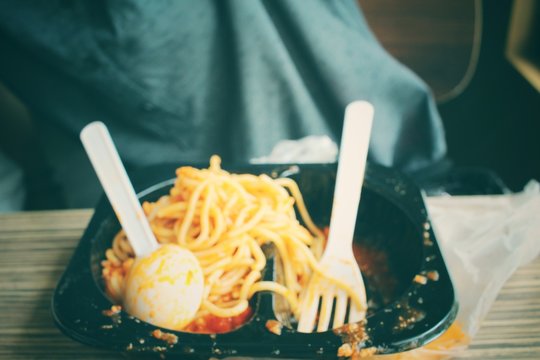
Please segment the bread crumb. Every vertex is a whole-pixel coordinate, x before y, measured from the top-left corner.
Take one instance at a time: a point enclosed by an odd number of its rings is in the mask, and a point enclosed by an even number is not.
[[[104,310],[103,309],[102,314],[109,317],[120,313],[122,309],[122,306],[120,305],[112,305],[110,309]]]
[[[417,274],[414,278],[414,282],[415,282],[419,284],[424,285],[427,283],[427,277],[423,275]]]
[[[350,343],[345,343],[338,348],[337,356],[340,357],[344,357],[356,359],[364,358],[373,356],[377,353],[377,349],[374,347],[366,348],[358,350],[353,350],[353,349]]]
[[[429,279],[433,281],[438,281],[439,279],[439,275],[438,271],[434,270],[432,271],[430,271],[426,274]]]
[[[349,343],[345,343],[338,348],[337,356],[340,357],[351,357],[353,353],[353,351],[351,346]]]
[[[282,331],[282,325],[279,321],[275,320],[268,320],[265,325],[268,330],[269,331],[274,334],[279,335],[281,335]]]
[[[178,342],[178,338],[175,334],[164,332],[163,333],[160,329],[156,329],[152,332],[152,336],[157,339],[162,340],[166,342],[170,345],[174,345]]]

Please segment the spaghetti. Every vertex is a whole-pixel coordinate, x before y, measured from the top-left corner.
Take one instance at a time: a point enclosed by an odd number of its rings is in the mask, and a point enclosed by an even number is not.
[[[324,235],[311,219],[297,185],[292,179],[286,178],[273,179],[266,175],[233,174],[221,169],[221,158],[213,155],[208,169],[198,169],[191,167],[179,167],[176,172],[177,178],[169,194],[152,203],[146,202],[142,205],[159,243],[175,243],[192,251],[199,261],[205,278],[205,289],[202,303],[194,321],[209,316],[221,318],[244,317],[249,310],[249,299],[258,291],[272,291],[284,297],[290,305],[293,313],[298,314],[301,292],[307,284],[312,273],[316,272],[325,276],[318,264],[319,251],[313,250],[324,241]],[[122,302],[126,277],[134,258],[134,253],[123,231],[120,231],[114,239],[111,248],[106,251],[106,259],[103,263],[103,274],[108,294],[118,302]],[[284,283],[261,280],[261,273],[267,262],[261,247],[269,243],[274,244],[283,265]],[[338,279],[331,279],[338,286],[344,288],[355,302],[360,303],[359,297]],[[305,227],[297,220],[295,208],[300,215]]]

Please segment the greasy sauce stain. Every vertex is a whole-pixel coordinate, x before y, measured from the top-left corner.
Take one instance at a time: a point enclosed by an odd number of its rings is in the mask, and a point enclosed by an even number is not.
[[[366,284],[367,290],[372,296],[368,296],[369,300],[369,306],[368,313],[382,307],[396,297],[397,293],[398,280],[389,267],[389,261],[387,253],[378,249],[361,245],[353,242],[353,252],[356,260],[364,277],[368,280]]]
[[[430,360],[439,360],[448,359],[454,356],[459,356],[460,352],[467,347],[470,342],[470,337],[466,334],[458,323],[454,323],[437,339],[422,347],[412,350],[395,354],[370,356],[363,358],[365,359],[396,360],[411,360],[415,359]]]

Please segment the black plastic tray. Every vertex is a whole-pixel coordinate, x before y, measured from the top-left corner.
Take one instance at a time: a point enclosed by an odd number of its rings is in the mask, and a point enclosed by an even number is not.
[[[178,341],[171,345],[150,335],[157,327],[139,320],[123,311],[113,316],[105,316],[102,311],[110,309],[113,304],[104,292],[100,263],[120,226],[106,198],[101,200],[71,260],[58,284],[52,300],[52,311],[56,324],[65,334],[82,343],[121,352],[131,357],[202,358],[236,356],[296,358],[336,358],[339,350],[350,348],[354,351],[365,349],[381,354],[399,352],[419,347],[436,338],[450,326],[457,314],[457,305],[453,287],[428,218],[421,193],[415,184],[398,172],[368,163],[354,240],[364,250],[361,263],[370,303],[367,319],[360,323],[320,333],[306,334],[297,332],[290,321],[285,302],[278,296],[268,293],[259,293],[251,300],[254,314],[246,324],[232,332],[214,335],[196,334],[160,329],[178,336]],[[311,164],[307,165],[251,165],[224,167],[232,172],[266,173],[273,177],[286,176],[294,178],[299,184],[312,217],[320,225],[328,224],[329,220],[336,169],[335,165]],[[155,200],[169,191],[177,164],[170,164],[150,168],[132,177],[142,200]],[[268,320],[278,320],[283,326],[280,336],[270,331],[265,327]],[[277,272],[270,252],[265,278],[274,278]]]

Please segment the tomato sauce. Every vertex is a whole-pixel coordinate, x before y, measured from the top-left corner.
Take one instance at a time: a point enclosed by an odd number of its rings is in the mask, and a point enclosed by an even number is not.
[[[248,307],[244,312],[236,316],[223,318],[210,314],[199,318],[191,322],[184,330],[188,332],[208,334],[226,333],[236,329],[247,322],[247,321],[252,314],[252,310]]]

